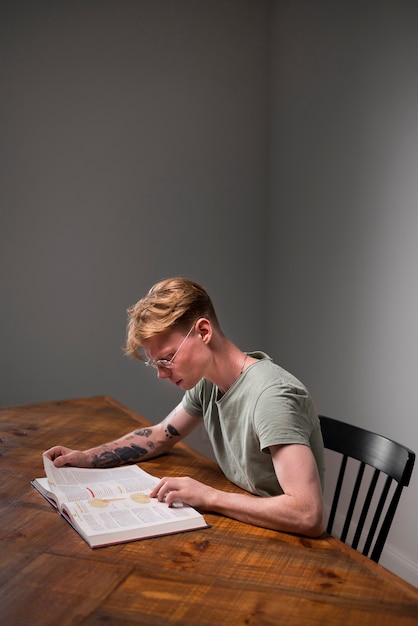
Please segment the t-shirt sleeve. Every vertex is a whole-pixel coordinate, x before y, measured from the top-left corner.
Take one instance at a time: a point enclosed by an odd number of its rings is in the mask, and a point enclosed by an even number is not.
[[[182,405],[185,410],[191,415],[195,417],[202,417],[204,412],[202,402],[201,396],[200,383],[190,390],[186,391],[182,399]]]
[[[310,436],[314,426],[313,418],[314,411],[311,399],[305,389],[289,386],[282,386],[272,385],[260,395],[254,415],[254,427],[260,442],[260,449],[267,453],[269,446],[283,444],[296,444],[310,445]]]

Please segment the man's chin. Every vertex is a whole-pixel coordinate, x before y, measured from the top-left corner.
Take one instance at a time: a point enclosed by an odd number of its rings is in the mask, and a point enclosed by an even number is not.
[[[184,379],[179,379],[171,382],[175,385],[175,386],[185,391],[192,389],[194,385],[192,384],[187,383]]]

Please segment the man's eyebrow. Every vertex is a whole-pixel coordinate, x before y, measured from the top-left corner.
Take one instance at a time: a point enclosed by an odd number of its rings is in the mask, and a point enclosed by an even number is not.
[[[161,356],[160,356],[154,359],[151,359],[151,358],[148,353],[144,350],[145,353],[147,358],[153,360],[154,361],[165,360],[169,360],[171,357],[175,352],[176,351],[172,349],[172,350],[165,353],[167,355],[163,357]]]

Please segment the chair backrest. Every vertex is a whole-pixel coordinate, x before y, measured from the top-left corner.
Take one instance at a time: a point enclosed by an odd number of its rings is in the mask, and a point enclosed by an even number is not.
[[[353,488],[350,488],[349,504],[344,515],[344,524],[339,538],[364,554],[372,559],[377,562],[381,555],[403,488],[409,484],[415,460],[415,453],[406,447],[387,438],[355,426],[321,415],[319,416],[325,448],[340,453],[342,457],[328,521],[327,532],[332,535],[336,515],[344,483],[348,478],[347,465],[349,459],[356,459],[357,473]],[[367,518],[368,522],[363,548],[358,548]],[[373,472],[365,472],[366,466],[374,468]],[[383,481],[378,481],[381,474],[386,476]],[[348,540],[349,530],[351,535],[355,534],[352,539]],[[355,509],[357,518],[353,519]]]

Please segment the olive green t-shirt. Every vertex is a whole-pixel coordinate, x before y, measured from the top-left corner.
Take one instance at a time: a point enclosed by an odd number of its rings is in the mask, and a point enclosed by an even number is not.
[[[184,409],[193,416],[202,417],[216,458],[224,474],[230,481],[251,493],[263,496],[272,496],[284,493],[277,479],[268,446],[279,444],[302,444],[310,447],[316,460],[320,477],[323,482],[324,466],[323,444],[319,420],[307,388],[291,374],[276,364],[264,352],[253,352],[248,355],[259,359],[245,370],[225,394],[218,400],[218,387],[204,378],[192,389],[186,392],[182,401]]]

